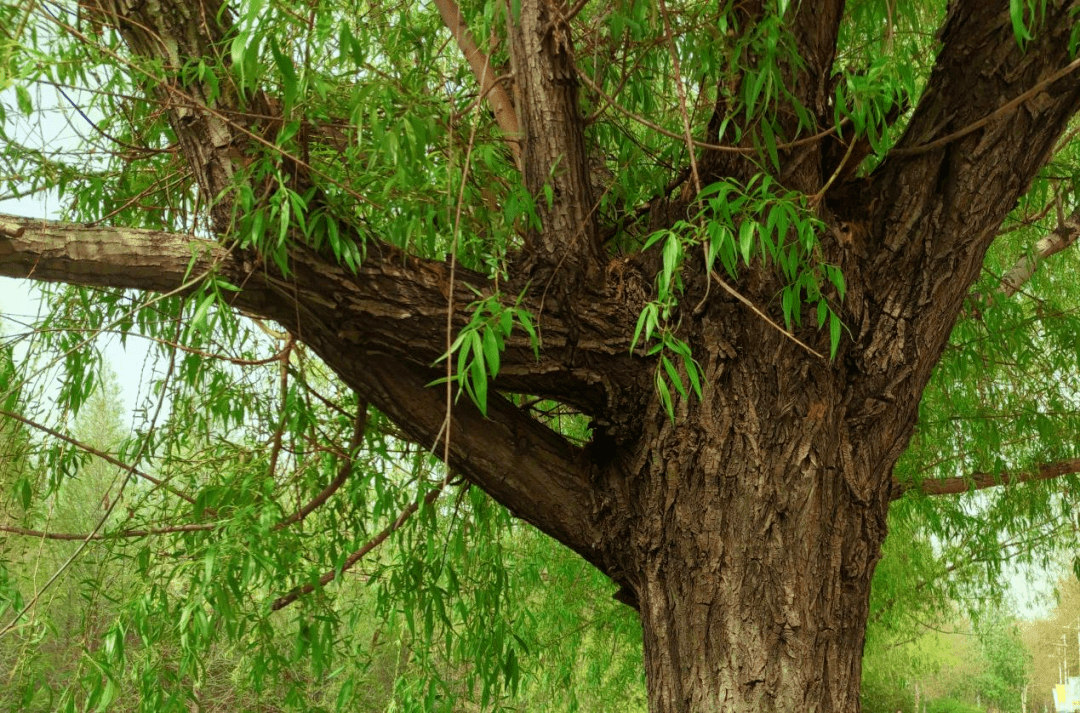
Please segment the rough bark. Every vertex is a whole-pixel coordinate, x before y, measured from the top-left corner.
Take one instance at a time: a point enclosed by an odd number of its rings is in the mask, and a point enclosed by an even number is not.
[[[720,711],[857,710],[863,636],[868,609],[869,583],[886,530],[887,496],[867,487],[870,454],[854,450],[844,413],[844,381],[826,361],[808,361],[792,370],[790,342],[763,322],[751,329],[730,305],[710,310],[704,322],[706,390],[701,401],[684,408],[673,424],[659,412],[622,466],[629,474],[622,499],[609,510],[627,519],[626,569],[642,616],[651,711]],[[732,327],[744,335],[732,342]]]
[[[530,230],[527,236],[525,269],[546,280],[557,280],[559,296],[577,280],[585,279],[596,288],[603,280],[603,260],[591,187],[583,118],[577,100],[577,80],[570,24],[565,17],[568,7],[564,0],[524,0],[511,32],[511,53],[519,118],[524,135],[524,172],[526,186],[536,201],[541,227]]]

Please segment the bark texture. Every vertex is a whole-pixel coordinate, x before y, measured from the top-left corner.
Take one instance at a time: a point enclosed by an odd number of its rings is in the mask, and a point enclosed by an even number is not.
[[[642,617],[650,707],[655,713],[730,711],[857,711],[870,582],[886,530],[887,505],[906,488],[893,482],[892,469],[912,434],[920,396],[1004,217],[1041,167],[1080,103],[1080,84],[1059,72],[1071,62],[1068,45],[1076,3],[1056,3],[1023,51],[1012,34],[1008,1],[954,0],[949,6],[935,70],[896,149],[867,177],[826,184],[833,172],[823,143],[786,148],[777,177],[792,188],[820,195],[823,259],[842,268],[849,288],[841,317],[851,330],[834,362],[812,356],[729,294],[705,290],[711,277],[691,261],[685,271],[687,297],[679,331],[703,367],[703,398],[678,401],[674,423],[667,416],[653,386],[654,361],[629,354],[632,326],[646,301],[657,266],[656,256],[608,257],[587,169],[589,153],[579,101],[571,7],[559,0],[522,0],[508,30],[524,183],[539,204],[540,225],[530,227],[511,284],[530,287],[523,304],[541,319],[545,344],[538,361],[524,338],[509,341],[485,418],[462,399],[450,415],[450,461],[470,482],[607,573]],[[468,318],[447,296],[495,290],[487,279],[441,262],[411,258],[344,223],[340,233],[367,240],[367,259],[355,275],[303,246],[292,249],[288,276],[244,253],[183,235],[51,224],[6,217],[0,227],[0,275],[162,291],[191,289],[186,273],[193,245],[200,256],[192,276],[214,270],[239,286],[235,307],[279,322],[318,353],[361,398],[389,416],[410,439],[441,452],[444,392],[425,387],[438,376],[430,366],[445,350],[446,311],[457,328]],[[179,82],[156,90],[218,230],[227,244],[236,163],[255,148],[277,104],[259,92],[247,98]],[[227,7],[179,0],[135,4],[101,0],[100,15],[119,29],[131,53],[158,60],[171,71],[224,45],[232,26]],[[800,101],[825,122],[843,2],[792,3],[787,20],[804,61],[791,75]],[[496,392],[528,393],[562,401],[593,417],[594,441],[582,449],[534,419]],[[737,287],[750,303],[769,308],[780,284],[771,268],[746,269]],[[702,151],[704,177],[744,174],[754,166],[734,154]],[[651,227],[665,227],[686,216],[687,203],[664,198],[649,204]],[[827,354],[827,336],[806,327],[798,338]],[[739,27],[751,27],[765,7],[744,3]],[[448,21],[461,41],[465,25],[449,10]],[[1027,92],[1031,96],[1005,112],[999,108]],[[1046,477],[1075,470],[1075,464],[1061,464]],[[299,170],[297,188],[315,184]]]

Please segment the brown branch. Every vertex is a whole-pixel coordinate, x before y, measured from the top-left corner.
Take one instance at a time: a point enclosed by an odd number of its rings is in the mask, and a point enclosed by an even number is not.
[[[487,56],[480,50],[468,29],[460,9],[453,0],[434,0],[445,24],[450,31],[469,64],[480,86],[482,96],[486,96],[491,105],[496,120],[520,170],[522,166],[521,148],[519,143],[520,133],[518,118],[508,93],[500,81]]]
[[[1080,473],[1080,458],[1039,465],[1033,471],[992,473],[980,472],[965,476],[933,480],[925,480],[918,483],[909,482],[903,483],[894,479],[892,493],[892,500],[900,498],[909,491],[915,491],[930,496],[958,494],[997,486],[1054,479],[1066,475]]]
[[[106,540],[122,538],[134,538],[173,533],[209,531],[219,526],[215,523],[203,523],[172,526],[149,529],[131,529],[110,533],[55,533],[17,527],[0,525],[0,532],[4,532],[31,537],[50,540],[73,541],[83,541]]]
[[[137,229],[96,227],[2,216],[24,229],[22,237],[0,237],[0,275],[96,286],[175,292],[193,288],[209,271],[243,288],[227,297],[232,307],[277,322],[314,351],[350,388],[400,427],[406,439],[439,453],[445,410],[438,391],[427,386],[440,376],[428,367],[446,350],[439,340],[444,328],[448,267],[441,262],[411,258],[404,260],[394,248],[369,239],[367,257],[355,274],[298,247],[292,255],[290,278],[284,279],[264,267],[250,265],[217,244],[181,234]],[[584,411],[601,408],[614,381],[592,377],[613,362],[631,367],[612,371],[632,377],[636,372],[627,344],[608,337],[611,320],[619,319],[592,301],[577,306],[577,352],[590,354],[591,366],[570,368],[559,359],[558,349],[569,342],[569,326],[549,309],[544,318],[545,351],[537,362],[526,334],[507,339],[504,366],[489,395],[487,416],[464,399],[453,409],[450,466],[518,515],[599,565],[591,480],[580,449],[506,400],[497,389],[556,397]],[[486,286],[486,280],[459,268],[456,273],[460,294]],[[469,316],[464,306],[456,310],[455,327],[463,326]],[[535,301],[526,307],[538,311]]]
[[[403,510],[394,522],[371,539],[360,548],[349,555],[340,568],[331,570],[320,576],[318,586],[324,586],[349,569],[388,538],[391,534],[400,528],[419,508],[420,500],[412,503]],[[294,589],[275,600],[271,606],[271,611],[277,611],[289,605],[302,596],[309,594],[315,590],[316,585],[309,583]],[[445,480],[421,499],[426,504],[431,504],[440,496],[446,485]]]
[[[597,285],[603,280],[602,267],[607,261],[600,236],[597,216],[593,213],[594,200],[583,116],[579,107],[572,30],[562,11],[562,4],[544,0],[522,0],[509,31],[511,55],[520,122],[523,136],[523,173],[526,188],[537,200],[538,227],[530,228],[524,236],[528,258],[522,270],[546,281],[555,278],[559,284],[554,291],[556,299],[587,284]]]
[[[349,445],[348,454],[340,468],[337,477],[322,491],[318,495],[292,515],[278,523],[274,529],[282,529],[305,518],[312,512],[323,504],[345,483],[353,468],[354,456],[361,443],[365,433],[368,413],[367,403],[361,402],[358,406],[358,410],[354,425],[354,431]]]

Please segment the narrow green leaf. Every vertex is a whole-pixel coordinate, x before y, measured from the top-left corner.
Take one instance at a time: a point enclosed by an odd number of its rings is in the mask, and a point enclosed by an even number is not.
[[[681,378],[673,364],[664,354],[661,358],[661,363],[671,382],[681,397],[686,398],[687,394]]]
[[[665,381],[662,371],[657,370],[656,377],[656,385],[658,396],[665,411],[673,423],[675,419],[673,405],[669,388]]]
[[[841,329],[842,325],[838,316],[834,313],[830,311],[830,357],[834,358],[836,355],[841,335]]]
[[[29,92],[26,87],[20,84],[16,84],[15,86],[17,105],[20,111],[26,116],[30,116],[33,112],[33,103]]]
[[[768,118],[764,118],[761,122],[761,126],[764,143],[771,162],[773,167],[778,171],[780,170],[780,164],[774,131]]]
[[[500,364],[500,347],[497,341],[494,329],[490,328],[484,328],[483,337],[483,348],[489,372],[490,378],[493,379],[497,376]]]
[[[749,264],[752,252],[752,248],[755,230],[755,223],[749,220],[744,220],[739,227],[739,248],[744,262]]]

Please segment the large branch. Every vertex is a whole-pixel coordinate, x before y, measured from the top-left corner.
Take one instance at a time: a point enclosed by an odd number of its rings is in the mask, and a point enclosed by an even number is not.
[[[494,393],[488,395],[488,419],[465,399],[446,414],[445,390],[427,387],[442,374],[429,368],[469,317],[462,304],[474,290],[491,292],[490,281],[442,263],[414,258],[364,235],[343,219],[338,233],[366,247],[365,263],[353,275],[331,258],[311,252],[296,235],[286,277],[254,255],[239,255],[186,237],[131,231],[89,233],[53,224],[28,224],[24,235],[12,237],[0,257],[0,274],[118,287],[171,291],[181,285],[193,245],[204,255],[195,270],[213,267],[240,289],[232,305],[281,323],[300,341],[310,346],[357,394],[390,417],[412,440],[436,450],[448,439],[448,463],[515,513],[604,568],[595,551],[593,492],[586,459],[565,439]],[[181,68],[197,60],[212,68],[222,66],[217,55],[233,36],[231,16],[224,2],[89,0],[98,2],[107,21],[118,29],[130,51],[162,68],[162,79],[155,85],[183,154],[214,217],[213,226],[227,242],[240,168],[269,141],[260,135],[280,122],[280,110],[262,91],[249,86],[243,97],[232,76],[212,82],[181,76]],[[588,185],[579,169],[585,153],[574,91],[568,29],[550,1],[526,2],[521,12],[524,53],[515,52],[526,68],[525,96],[542,110],[525,121],[525,164],[535,196],[550,182],[555,198],[539,208],[544,238],[533,242],[534,254],[551,275],[564,263],[570,276],[579,275],[599,251],[590,206],[582,206],[576,185]],[[559,297],[560,309],[546,309],[542,325],[546,353],[558,356],[538,365],[525,337],[507,344],[500,377],[492,386],[542,395],[557,392],[584,409],[605,407],[614,390],[609,360],[630,358],[607,338],[613,316]],[[310,193],[309,210],[317,209],[323,193],[306,168],[286,171],[297,193]],[[597,358],[573,362],[572,354],[595,349]],[[539,297],[526,307],[540,315]],[[616,324],[627,324],[626,315],[619,314]],[[621,370],[633,377],[641,368]],[[562,324],[559,312],[574,323]]]
[[[445,24],[451,32],[474,74],[480,87],[482,97],[486,97],[490,104],[496,120],[520,168],[522,159],[519,142],[520,138],[519,122],[511,99],[502,82],[504,78],[497,77],[488,57],[480,50],[468,28],[458,5],[452,0],[434,0]]]
[[[1031,471],[993,473],[979,472],[966,476],[948,478],[937,480],[925,480],[917,483],[894,481],[891,496],[893,500],[898,499],[908,492],[915,491],[931,496],[956,494],[1004,485],[1053,479],[1067,475],[1080,473],[1080,459],[1071,459],[1064,461],[1039,465]]]
[[[310,260],[296,263],[289,279],[273,276],[265,266],[253,267],[215,243],[184,235],[149,230],[93,227],[0,215],[0,275],[100,287],[126,288],[158,292],[187,291],[210,271],[242,288],[230,299],[234,308],[279,322],[310,347],[358,394],[388,416],[412,440],[441,454],[444,440],[445,389],[427,387],[442,374],[428,367],[444,344],[447,266],[396,255],[380,261],[374,250],[356,275],[303,254]],[[596,553],[588,463],[577,448],[497,394],[491,393],[486,418],[466,399],[459,400],[452,410],[449,434],[450,465],[515,513],[604,568]],[[540,386],[555,369],[566,370],[555,362],[536,364],[526,343],[515,351],[529,355]],[[595,391],[598,384],[587,369],[575,369],[580,386]],[[526,361],[521,361],[516,379],[529,383]],[[468,293],[464,281],[456,287],[459,294]],[[558,336],[561,328],[553,320],[551,332]],[[508,368],[513,371],[513,353],[507,353]]]
[[[524,135],[524,170],[526,187],[534,198],[541,225],[539,229],[531,229],[526,237],[529,265],[544,279],[556,274],[567,287],[584,278],[596,286],[604,276],[599,269],[604,261],[591,186],[583,118],[577,100],[577,76],[573,54],[573,45],[565,0],[522,0],[516,23],[511,28],[511,55],[515,79],[518,113]]]
[[[854,204],[868,207],[867,213],[842,213],[844,206],[835,205],[851,234],[847,272],[855,277],[846,308],[858,351],[859,373],[853,376],[851,419],[855,424],[876,422],[875,432],[889,441],[878,443],[868,430],[864,438],[886,463],[904,449],[921,393],[944,348],[972,283],[981,272],[984,255],[1006,216],[1048,158],[1060,134],[1080,106],[1080,85],[1065,70],[1074,66],[1069,52],[1072,4],[1050,8],[1034,39],[1021,50],[1012,32],[1008,1],[958,0],[950,4],[949,16],[941,33],[942,48],[925,91],[900,142],[866,183]]]

